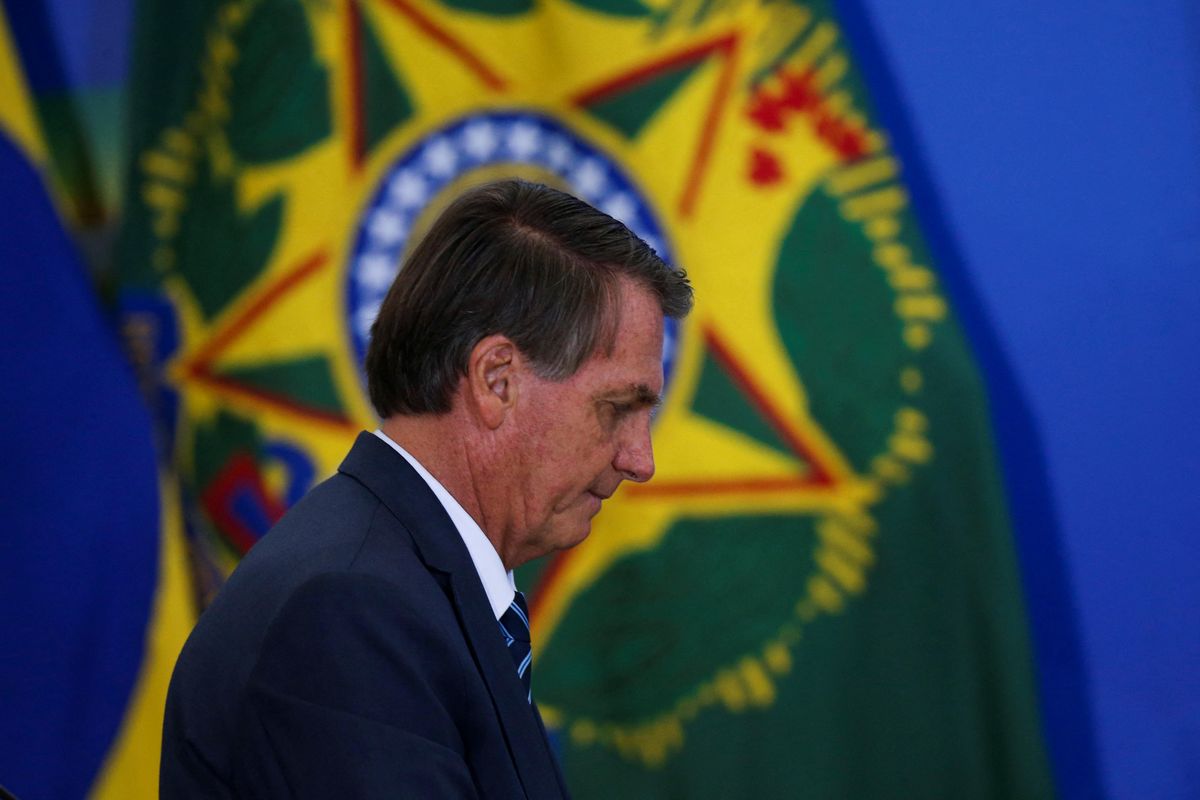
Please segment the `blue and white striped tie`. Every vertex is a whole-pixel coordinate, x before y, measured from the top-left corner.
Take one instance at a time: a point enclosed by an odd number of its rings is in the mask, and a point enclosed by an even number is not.
[[[527,690],[527,700],[531,701],[531,689],[532,657],[528,608],[523,594],[517,590],[513,601],[498,622],[517,670],[518,675]]]

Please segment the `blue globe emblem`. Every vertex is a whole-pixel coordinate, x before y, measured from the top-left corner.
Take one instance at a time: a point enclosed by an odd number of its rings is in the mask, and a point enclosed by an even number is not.
[[[556,177],[575,195],[622,222],[669,263],[673,263],[668,242],[652,210],[630,178],[601,151],[551,117],[528,112],[479,112],[448,124],[428,135],[403,154],[383,177],[362,218],[354,242],[346,284],[346,310],[352,344],[359,365],[364,361],[372,323],[401,263],[411,232],[428,203],[462,176],[477,169],[509,166],[532,168]],[[665,324],[663,351],[664,391],[670,386],[678,343],[678,321],[668,319]]]

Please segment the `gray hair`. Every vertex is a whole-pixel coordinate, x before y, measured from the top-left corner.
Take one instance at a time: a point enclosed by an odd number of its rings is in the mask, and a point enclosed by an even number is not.
[[[446,413],[474,345],[489,335],[503,334],[512,340],[540,376],[552,380],[566,379],[599,349],[610,350],[616,333],[619,278],[630,279],[655,296],[665,317],[681,319],[690,311],[694,294],[684,271],[670,266],[620,222],[572,196],[547,186],[513,179],[478,186],[455,200],[439,217],[409,255],[384,300],[372,328],[365,366],[370,398],[381,419],[397,414]]]

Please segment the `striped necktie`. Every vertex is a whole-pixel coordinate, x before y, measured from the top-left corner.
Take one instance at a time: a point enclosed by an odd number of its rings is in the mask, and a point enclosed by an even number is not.
[[[524,596],[520,591],[516,591],[513,601],[498,621],[503,635],[517,670],[518,675],[527,690],[527,700],[531,701],[531,688],[532,658],[528,609]]]

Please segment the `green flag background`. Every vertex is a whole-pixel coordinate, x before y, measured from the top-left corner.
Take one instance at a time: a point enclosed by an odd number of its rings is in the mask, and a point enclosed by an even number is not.
[[[832,18],[846,63],[838,88],[861,81],[853,109],[884,136],[932,253],[938,289],[969,336],[975,368],[986,376],[1036,642],[1045,732],[1063,797],[1175,798],[1196,796],[1196,561],[1193,556],[1196,375],[1180,357],[1197,338],[1195,243],[1200,210],[1194,19],[1186,3],[1016,4],[840,0],[831,13],[810,4],[646,1],[579,4],[587,18],[561,4],[464,2],[305,3],[305,25],[280,7],[275,32],[300,50],[251,47],[237,74],[239,119],[257,121],[230,139],[256,171],[231,182],[230,148],[208,147],[203,164],[138,159],[157,132],[180,127],[218,63],[199,64],[219,5],[97,0],[3,3],[17,60],[5,76],[22,76],[47,149],[38,173],[92,272],[106,282],[123,197],[161,205],[177,197],[159,186],[203,174],[208,209],[185,224],[212,240],[179,249],[236,267],[195,295],[165,261],[149,277],[123,272],[126,333],[176,468],[185,470],[192,564],[207,597],[244,547],[345,448],[338,421],[361,390],[337,352],[353,347],[348,307],[337,331],[283,346],[338,317],[329,309],[350,294],[350,243],[340,250],[293,247],[275,272],[255,272],[276,213],[282,230],[294,230],[299,197],[280,195],[272,153],[304,149],[324,112],[348,146],[312,176],[332,201],[301,224],[324,231],[324,214],[356,232],[388,162],[454,119],[536,108],[624,170],[665,236],[664,250],[704,279],[707,317],[680,331],[671,409],[658,428],[661,497],[699,483],[700,459],[685,482],[668,435],[691,406],[746,438],[718,438],[719,427],[691,426],[708,451],[732,464],[749,441],[774,473],[729,475],[722,489],[756,489],[735,510],[760,519],[763,507],[817,520],[820,484],[847,489],[845,423],[827,423],[829,402],[804,392],[818,377],[771,378],[800,368],[751,318],[771,318],[774,260],[807,191],[783,203],[778,220],[745,198],[796,184],[798,162],[828,171],[832,163],[798,141],[738,135],[747,79],[796,37],[803,7],[809,34]],[[73,506],[21,496],[8,514],[10,625],[37,633],[9,637],[0,690],[39,685],[0,715],[0,781],[21,796],[152,796],[158,755],[154,705],[182,631],[165,637],[147,614],[79,589],[108,581],[103,559],[69,544],[96,531],[77,525],[65,539],[54,533]],[[568,757],[606,754],[636,775],[647,752],[663,758],[645,772],[663,781],[698,744],[697,726],[769,718],[791,701],[805,648],[835,615],[822,612],[793,644],[727,660],[681,697],[696,720],[675,733],[660,712],[681,699],[673,694],[641,714],[557,705]],[[42,345],[74,326],[38,309],[50,296],[25,298],[21,264],[76,263],[55,255],[68,239],[25,225],[0,269],[9,280],[16,359],[34,359],[12,381],[11,429],[33,442],[52,409],[38,402],[73,357],[34,363]],[[629,547],[558,567],[557,592],[540,592],[542,658],[550,668],[582,591],[600,592],[598,574],[638,558]],[[122,596],[169,598],[181,625],[191,613],[182,545],[158,553],[170,570],[121,572]],[[683,120],[707,117],[732,40],[736,42],[726,105],[690,207],[705,223],[685,222],[680,203],[701,143]],[[26,457],[8,459],[5,485],[63,473],[62,458],[41,439]],[[881,587],[897,581],[874,538],[859,594],[844,593],[846,620]],[[120,427],[120,413],[88,404],[88,435],[70,437],[81,459],[115,463],[92,429]],[[39,194],[18,167],[3,174],[18,228]],[[734,517],[728,491],[687,494],[690,518]],[[666,525],[609,527],[606,541],[666,546]],[[360,53],[363,124],[346,126],[350,51]],[[611,691],[619,696],[660,661],[644,644]],[[784,116],[781,135],[838,131],[828,118]],[[145,247],[171,232],[171,214],[135,220]],[[298,85],[326,80],[326,99],[284,90],[299,56]],[[640,641],[636,616],[611,621],[610,641]],[[101,607],[112,624],[63,628],[58,612],[74,608],[94,624]],[[0,84],[6,123],[25,106],[11,80]],[[205,321],[226,309],[216,347],[203,352]],[[126,101],[134,103],[139,154],[126,149]],[[308,313],[278,316],[297,290],[310,291]],[[747,39],[743,6],[773,10]],[[397,19],[431,41],[396,47]],[[264,96],[294,110],[287,126],[274,126]],[[872,725],[846,713],[831,735],[848,736]],[[360,184],[342,188],[333,169],[359,164]],[[706,258],[753,282],[755,302]],[[805,730],[804,715],[771,726],[772,737]],[[649,518],[652,495],[632,496],[635,520]],[[240,254],[230,254],[231,231],[256,232]],[[141,632],[146,646],[113,648],[114,636]],[[368,262],[362,275],[387,277],[390,258]],[[175,507],[172,475],[163,475],[163,510]],[[318,25],[321,10],[343,15],[339,28]],[[779,597],[761,618],[796,611]],[[622,149],[646,136],[647,158]],[[48,431],[75,432],[70,413]],[[132,85],[128,55],[133,38],[139,41]],[[231,489],[240,489],[239,514],[228,513]],[[850,312],[859,303],[835,298],[826,304]],[[267,81],[255,91],[243,79],[258,72]],[[113,540],[109,555],[142,545]],[[256,333],[283,330],[271,348]],[[152,94],[146,63],[163,78]],[[347,428],[371,421],[354,410]],[[583,26],[592,47],[569,33]],[[665,681],[672,691],[695,675]],[[395,138],[406,117],[417,127]],[[245,295],[248,273],[262,283]],[[765,85],[778,98],[779,75]]]
[[[292,501],[337,463],[357,429],[374,427],[358,368],[371,318],[410,241],[458,189],[502,173],[560,184],[625,221],[695,280],[697,312],[668,336],[666,402],[656,422],[657,478],[614,497],[586,545],[521,572],[533,601],[537,698],[556,734],[570,782],[580,797],[1049,797],[1053,792],[1039,725],[1024,608],[982,387],[906,189],[906,176],[832,8],[822,3],[434,0],[322,3],[258,0],[140,3],[132,82],[132,154],[119,261],[127,330],[139,343],[185,491],[193,559],[204,598]]]

